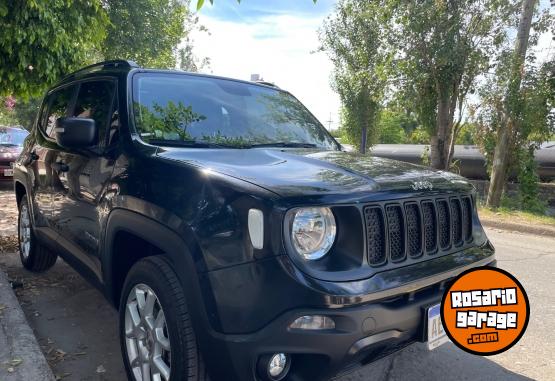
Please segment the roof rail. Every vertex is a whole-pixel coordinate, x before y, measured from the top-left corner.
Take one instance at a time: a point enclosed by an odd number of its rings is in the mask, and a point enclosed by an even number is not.
[[[80,74],[93,71],[93,69],[100,68],[105,69],[103,68],[108,68],[113,67],[111,68],[123,67],[136,68],[140,67],[136,62],[129,60],[117,59],[115,60],[109,60],[96,63],[85,67],[71,73],[64,77],[63,77],[62,81],[66,80],[73,77],[77,74]]]
[[[280,89],[278,88],[280,87],[275,84],[274,83],[261,80],[256,80],[258,81],[254,81],[255,83],[271,87],[277,88]]]

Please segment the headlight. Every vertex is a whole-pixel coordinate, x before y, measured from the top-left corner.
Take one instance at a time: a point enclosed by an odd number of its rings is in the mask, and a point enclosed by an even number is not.
[[[295,213],[292,225],[291,238],[294,248],[301,257],[306,260],[317,260],[325,256],[331,248],[334,242],[336,235],[336,225],[334,216],[330,209],[325,207],[319,207],[315,208],[306,208],[298,209]]]

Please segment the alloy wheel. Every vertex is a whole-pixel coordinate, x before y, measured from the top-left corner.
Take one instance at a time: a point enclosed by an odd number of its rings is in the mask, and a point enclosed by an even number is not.
[[[31,245],[31,226],[29,213],[27,205],[23,204],[21,207],[19,219],[19,241],[21,253],[25,261],[30,256]]]
[[[125,332],[125,341],[128,359],[133,374],[136,381],[169,381],[171,370],[171,348],[168,329],[164,312],[158,298],[152,289],[144,284],[136,284],[130,292],[127,299],[124,324]]]

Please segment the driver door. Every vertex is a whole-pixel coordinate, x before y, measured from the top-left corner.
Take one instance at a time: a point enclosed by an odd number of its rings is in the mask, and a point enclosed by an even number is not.
[[[83,270],[97,280],[101,280],[99,252],[100,248],[100,234],[103,217],[106,187],[111,177],[114,167],[114,159],[106,152],[106,139],[109,129],[117,127],[118,119],[116,96],[116,81],[112,79],[94,79],[79,83],[76,101],[70,116],[80,118],[86,118],[93,119],[98,130],[97,145],[91,148],[79,150],[60,148],[56,158],[58,176],[62,185],[61,190],[53,194],[53,210],[52,217],[53,225],[59,235],[59,241],[73,257],[76,257],[83,266]]]

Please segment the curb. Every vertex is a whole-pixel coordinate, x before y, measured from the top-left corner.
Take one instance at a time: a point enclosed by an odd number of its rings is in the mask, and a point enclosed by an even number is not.
[[[35,380],[54,381],[55,379],[53,374],[37,342],[33,331],[29,325],[7,278],[6,274],[0,269],[0,380],[5,381],[24,381]]]
[[[542,236],[548,236],[555,237],[555,228],[550,226],[544,225],[528,225],[517,223],[504,221],[500,221],[491,219],[487,219],[480,217],[483,226],[491,228],[494,228],[512,231],[521,233],[537,235]]]

